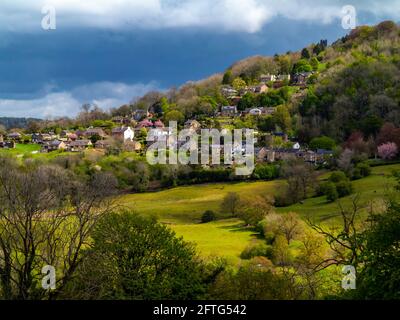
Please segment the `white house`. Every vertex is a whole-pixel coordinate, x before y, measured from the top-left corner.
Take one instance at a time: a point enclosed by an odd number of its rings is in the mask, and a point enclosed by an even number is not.
[[[134,132],[131,127],[119,127],[112,129],[112,135],[114,138],[121,139],[124,141],[132,141],[134,137]]]
[[[296,150],[300,150],[301,147],[299,143],[297,142],[295,143],[294,144],[292,148]]]
[[[262,110],[259,108],[252,108],[254,109],[250,109],[249,112],[250,115],[260,115],[262,114]]]

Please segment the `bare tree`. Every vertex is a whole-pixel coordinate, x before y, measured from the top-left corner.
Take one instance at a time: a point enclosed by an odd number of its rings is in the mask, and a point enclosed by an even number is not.
[[[321,270],[333,265],[343,265],[348,264],[357,267],[360,259],[360,255],[363,250],[363,243],[360,238],[361,231],[361,227],[358,221],[361,209],[362,209],[359,204],[359,195],[352,196],[351,208],[345,208],[339,201],[339,207],[342,223],[331,227],[323,226],[322,224],[318,224],[308,219],[308,223],[315,231],[324,236],[333,254],[328,258],[320,262],[315,268],[317,270]]]
[[[89,239],[89,234],[98,218],[110,209],[112,203],[109,199],[113,192],[115,184],[114,178],[104,174],[96,174],[86,181],[80,180],[71,173],[58,167],[29,164],[21,168],[9,159],[0,159],[0,296],[5,299],[39,299],[55,297],[71,279],[77,267],[84,258],[81,254],[81,250],[87,243]],[[42,277],[41,270],[46,264],[55,267],[57,275],[56,282],[56,290],[51,292],[43,290],[40,286]]]
[[[240,203],[240,198],[238,194],[234,192],[229,192],[224,198],[221,204],[221,211],[225,213],[229,213],[233,216],[235,216],[237,215],[237,211]]]

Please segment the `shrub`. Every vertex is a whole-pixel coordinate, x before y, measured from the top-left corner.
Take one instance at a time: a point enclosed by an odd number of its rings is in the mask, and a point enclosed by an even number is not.
[[[336,184],[337,195],[338,193],[339,197],[343,197],[351,194],[353,190],[352,185],[350,181],[341,181]]]
[[[266,180],[272,180],[278,177],[279,175],[279,167],[275,165],[271,165],[267,164],[268,165],[257,165],[253,173],[253,178],[257,179]]]
[[[339,195],[335,184],[331,182],[327,182],[325,185],[324,195],[325,194],[327,198],[327,199],[329,202],[333,202],[339,198]]]
[[[255,257],[266,257],[270,259],[272,258],[272,246],[267,245],[263,243],[259,243],[261,244],[251,245],[247,246],[243,251],[240,256],[243,259],[249,260]]]
[[[203,223],[207,223],[213,221],[217,220],[216,219],[216,215],[215,212],[211,211],[212,210],[208,210],[204,212],[201,218],[201,222]]]
[[[369,164],[365,162],[358,163],[355,169],[355,173],[359,175],[360,177],[360,178],[369,176],[371,173],[371,168]],[[356,178],[354,172],[353,175],[353,179],[355,179]]]
[[[334,171],[331,175],[329,179],[330,182],[337,183],[341,181],[347,181],[348,179],[346,175],[343,171]]]

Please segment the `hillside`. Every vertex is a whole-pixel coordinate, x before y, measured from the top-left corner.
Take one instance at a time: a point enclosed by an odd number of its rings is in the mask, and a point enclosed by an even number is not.
[[[29,122],[32,121],[41,121],[40,119],[30,118],[24,118],[6,117],[0,117],[0,125],[4,126],[8,131],[8,129],[17,128],[25,128],[27,127]]]
[[[225,195],[229,192],[236,192],[242,196],[251,195],[276,194],[284,181],[268,181],[270,182],[238,183],[220,183],[195,186],[180,187],[159,192],[127,195],[120,197],[117,203],[134,209],[138,213],[150,216],[155,215],[161,222],[165,223],[186,240],[195,243],[201,253],[205,256],[222,256],[235,263],[239,262],[239,255],[247,245],[259,241],[253,229],[246,229],[238,218],[233,219],[228,215],[219,213],[219,220],[205,224],[200,223],[201,214],[206,210],[213,210],[219,212],[221,203]],[[340,200],[344,206],[350,206],[352,197],[357,194],[360,198],[359,205],[364,208],[368,207],[371,203],[378,205],[390,187],[394,185],[394,180],[390,178],[393,170],[400,170],[400,165],[387,165],[373,168],[371,176],[353,182],[354,186],[354,194]],[[306,200],[302,203],[283,208],[278,208],[277,212],[281,213],[296,212],[304,219],[309,218],[316,221],[327,223],[335,222],[339,215],[338,202],[328,203],[324,197],[314,197]]]
[[[362,26],[352,31],[346,36],[330,45],[324,40],[295,52],[290,52],[272,57],[257,56],[238,61],[221,73],[200,81],[186,83],[178,89],[172,89],[166,92],[152,92],[139,99],[133,104],[113,110],[113,115],[125,116],[138,109],[147,109],[165,120],[178,120],[195,118],[208,121],[210,125],[219,125],[213,116],[222,110],[222,106],[235,105],[242,114],[242,118],[230,120],[233,127],[252,127],[264,131],[284,130],[290,136],[303,143],[308,143],[315,137],[326,135],[332,138],[338,143],[343,143],[354,131],[361,131],[366,140],[371,136],[375,137],[385,121],[400,127],[400,98],[398,94],[400,87],[400,27],[391,21],[386,21],[374,26]],[[256,120],[244,116],[249,108],[270,108],[268,116]],[[258,93],[256,87],[265,84],[269,91]]]

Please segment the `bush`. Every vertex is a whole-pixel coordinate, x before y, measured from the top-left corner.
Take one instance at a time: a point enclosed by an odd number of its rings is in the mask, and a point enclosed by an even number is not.
[[[335,184],[331,182],[327,182],[325,185],[324,194],[326,195],[327,199],[329,202],[333,202],[339,198],[339,195]]]
[[[279,167],[275,165],[271,165],[267,164],[268,165],[257,165],[253,173],[253,177],[254,179],[267,180],[272,180],[279,177]]]
[[[341,181],[336,184],[337,195],[338,193],[339,197],[343,197],[351,194],[353,190],[352,185],[350,181]]]
[[[360,175],[363,177],[366,177],[370,175],[371,173],[371,168],[369,164],[364,162],[360,163],[355,167],[360,171]]]
[[[204,212],[201,218],[201,222],[203,223],[207,223],[213,221],[217,220],[216,219],[216,215],[215,212],[211,211],[212,210],[208,210]]]
[[[261,244],[251,245],[247,246],[243,251],[240,256],[243,259],[249,260],[255,257],[266,257],[270,259],[272,258],[272,246],[267,245],[263,243],[259,243]]]
[[[329,179],[330,182],[337,183],[341,181],[347,181],[348,179],[346,175],[343,171],[334,171],[331,175]]]

